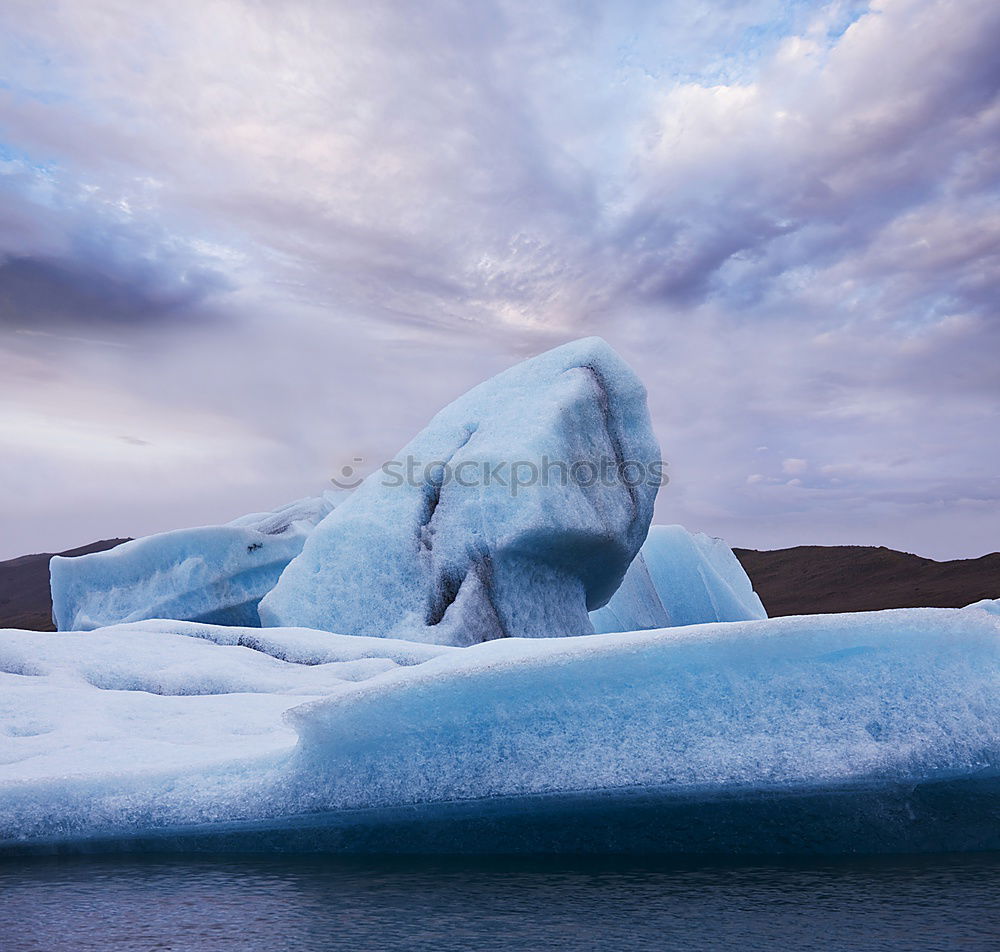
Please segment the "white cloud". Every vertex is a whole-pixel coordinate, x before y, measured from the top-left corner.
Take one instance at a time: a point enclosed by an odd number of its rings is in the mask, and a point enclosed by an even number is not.
[[[995,548],[1000,515],[944,532],[936,506],[996,500],[997,451],[984,436],[1000,408],[997,377],[1000,203],[994,158],[1000,134],[1000,9],[985,0],[888,0],[879,4],[788,5],[768,0],[710,4],[424,3],[419,18],[403,3],[140,3],[7,4],[0,45],[10,83],[0,91],[1,156],[0,254],[43,259],[51,275],[101,275],[87,285],[89,324],[68,327],[30,299],[8,325],[48,336],[0,335],[6,366],[37,360],[61,401],[45,411],[75,419],[73,387],[99,386],[157,408],[165,427],[201,406],[209,418],[232,420],[231,465],[253,473],[262,494],[291,490],[293,468],[319,481],[337,459],[391,454],[443,401],[506,363],[568,337],[600,331],[643,373],[672,475],[658,515],[751,544],[869,532],[947,555]],[[48,467],[19,493],[63,499],[67,483]],[[107,324],[117,288],[127,289],[122,316],[146,306],[147,319]],[[106,510],[92,502],[87,531],[97,536],[116,503],[110,486]],[[809,460],[808,473],[783,470],[781,447]],[[803,478],[791,511],[781,475]],[[290,463],[260,465],[261,440]],[[13,505],[2,521],[32,531]],[[177,500],[169,511],[181,522],[190,503]],[[88,346],[112,334],[127,347]]]

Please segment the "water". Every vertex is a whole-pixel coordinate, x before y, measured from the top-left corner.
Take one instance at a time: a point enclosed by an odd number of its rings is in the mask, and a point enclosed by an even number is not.
[[[80,858],[13,861],[0,864],[0,946],[3,952],[117,950],[239,950],[243,952],[291,950],[533,950],[685,950],[838,950],[997,950],[1000,946],[1000,853],[840,860],[673,863],[655,860],[346,860],[316,857]]]

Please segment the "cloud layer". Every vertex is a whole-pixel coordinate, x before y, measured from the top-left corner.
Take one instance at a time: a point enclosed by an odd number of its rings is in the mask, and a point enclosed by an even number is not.
[[[602,333],[642,372],[673,482],[662,493],[657,517],[759,546],[820,542],[884,543],[939,557],[980,554],[1000,546],[1000,454],[991,438],[1000,406],[998,295],[1000,283],[1000,9],[986,0],[887,0],[877,3],[474,3],[177,2],[157,6],[100,0],[88,4],[13,2],[0,17],[0,314],[2,499],[0,556],[234,515],[317,490],[344,460],[388,458],[441,403],[514,360],[576,335]]]

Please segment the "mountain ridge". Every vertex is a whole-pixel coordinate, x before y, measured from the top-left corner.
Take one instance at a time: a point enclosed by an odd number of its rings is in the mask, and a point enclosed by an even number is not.
[[[984,598],[1000,598],[1000,551],[972,559],[938,561],[880,546],[797,546],[773,550],[733,549],[770,616],[862,611],[917,607],[938,607],[959,608]]]

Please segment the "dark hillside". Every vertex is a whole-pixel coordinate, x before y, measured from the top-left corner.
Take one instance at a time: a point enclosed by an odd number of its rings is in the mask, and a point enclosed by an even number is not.
[[[882,547],[846,546],[802,546],[792,548],[766,551],[734,549],[770,616],[835,612],[848,612],[913,607],[962,607],[980,599],[1000,597],[1000,553],[993,553],[980,558],[940,562]]]

